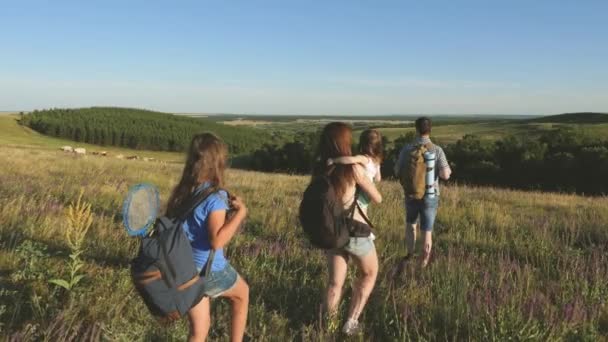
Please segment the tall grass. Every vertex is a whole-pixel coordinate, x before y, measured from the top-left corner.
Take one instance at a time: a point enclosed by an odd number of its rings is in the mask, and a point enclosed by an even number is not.
[[[444,340],[596,340],[608,337],[608,199],[456,186],[444,186],[435,234],[434,254],[430,266],[422,272],[412,262],[400,277],[392,277],[393,269],[404,252],[404,222],[401,190],[395,182],[380,185],[385,201],[370,210],[378,231],[376,243],[380,259],[380,272],[376,288],[362,317],[363,333],[352,340],[371,341]],[[157,326],[130,284],[128,264],[137,247],[137,240],[128,238],[120,223],[121,202],[130,185],[144,181],[157,184],[165,201],[180,172],[181,166],[96,158],[72,158],[58,152],[3,147],[0,151],[0,335],[19,340],[111,340],[122,341],[183,340],[188,332],[185,321],[168,328]],[[229,170],[228,189],[244,198],[251,212],[247,222],[226,251],[230,260],[251,285],[250,316],[246,335],[253,341],[324,341],[342,338],[323,330],[319,310],[327,275],[323,254],[308,247],[297,224],[297,207],[308,178]],[[80,271],[87,275],[70,293],[47,282],[63,276],[72,250],[65,236],[65,208],[77,200],[82,190],[82,200],[91,204],[92,223],[79,255],[84,264]],[[229,306],[220,300],[213,303],[214,319],[210,337],[212,341],[226,340],[229,332]],[[352,268],[346,286],[353,281]]]

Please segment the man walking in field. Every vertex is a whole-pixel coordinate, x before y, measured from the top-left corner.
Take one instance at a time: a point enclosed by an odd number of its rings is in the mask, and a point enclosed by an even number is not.
[[[420,224],[420,229],[424,236],[423,253],[421,261],[422,267],[426,267],[430,259],[432,244],[432,231],[439,204],[439,185],[438,178],[448,180],[451,174],[451,170],[444,152],[442,148],[432,143],[430,138],[431,128],[431,120],[426,117],[421,117],[415,121],[417,135],[413,142],[404,146],[399,155],[395,168],[395,175],[399,177],[405,193],[406,225],[406,236],[407,254],[399,268],[414,254],[418,220]]]

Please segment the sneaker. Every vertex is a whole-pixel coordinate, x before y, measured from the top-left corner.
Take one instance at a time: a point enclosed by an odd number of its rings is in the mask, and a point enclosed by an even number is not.
[[[348,319],[348,320],[345,324],[342,330],[344,334],[348,335],[349,336],[355,335],[360,330],[360,326],[358,321],[353,319]]]

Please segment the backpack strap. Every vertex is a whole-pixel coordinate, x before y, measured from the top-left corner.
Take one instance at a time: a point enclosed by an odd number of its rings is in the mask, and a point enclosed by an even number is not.
[[[369,219],[365,213],[362,209],[358,202],[356,204],[356,208],[357,208],[360,214],[364,220],[370,227],[370,228],[374,228],[374,226]]]
[[[215,187],[209,187],[198,193],[195,193],[187,203],[189,204],[183,208],[187,208],[177,217],[181,220],[184,220],[202,203],[213,194],[218,192],[222,189]],[[204,270],[203,277],[207,277],[210,273],[215,255],[215,250],[211,248]],[[228,193],[225,189],[224,191]]]
[[[355,210],[358,210],[360,214],[366,223],[372,228],[374,228],[373,224],[371,222],[359,204],[357,199],[361,191],[358,185],[356,188],[355,194],[354,201],[350,209],[349,208],[350,214],[350,218],[353,219]]]
[[[180,212],[177,216],[180,220],[184,220],[203,202],[210,196],[215,193],[222,189],[212,186],[205,189],[192,195],[185,205],[182,206],[182,210]]]
[[[209,254],[208,259],[206,263],[205,268],[203,275],[205,278],[210,274],[215,254],[215,250],[213,249],[211,249]]]

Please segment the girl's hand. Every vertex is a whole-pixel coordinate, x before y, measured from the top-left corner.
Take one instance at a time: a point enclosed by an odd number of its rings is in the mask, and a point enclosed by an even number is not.
[[[235,210],[239,211],[243,210],[246,211],[247,209],[243,201],[240,197],[236,196],[233,196],[231,199],[231,205]]]
[[[334,164],[334,162],[332,158],[328,158],[327,162],[327,166],[330,166]]]

